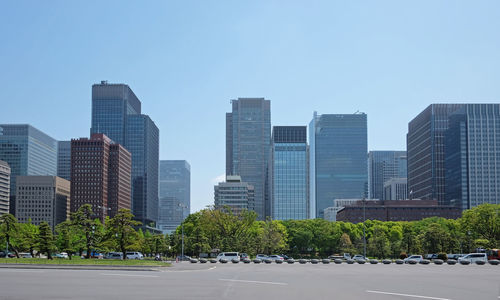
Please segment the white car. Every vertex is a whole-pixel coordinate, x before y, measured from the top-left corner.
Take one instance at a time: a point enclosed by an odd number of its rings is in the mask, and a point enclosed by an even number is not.
[[[409,263],[410,260],[413,260],[417,262],[418,263],[420,263],[423,259],[422,255],[412,255],[404,259],[404,260],[405,263]]]
[[[263,254],[257,254],[256,256],[256,260],[257,259],[263,260],[268,258],[268,256]]]
[[[239,253],[237,252],[222,252],[220,253],[219,253],[216,259],[219,261],[222,259],[227,259],[225,260],[231,261],[233,259],[238,259],[239,261]]]
[[[352,257],[352,260],[356,261],[365,260],[367,259],[362,255],[356,255]]]
[[[458,260],[459,262],[464,261],[469,261],[471,264],[476,262],[477,261],[482,261],[486,262],[488,261],[486,253],[471,253],[463,257],[459,257]]]
[[[142,253],[140,252],[127,252],[126,255],[127,259],[131,259],[142,260],[144,257]]]

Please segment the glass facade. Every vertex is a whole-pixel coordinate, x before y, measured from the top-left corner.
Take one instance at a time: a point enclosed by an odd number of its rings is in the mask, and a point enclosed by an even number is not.
[[[184,160],[160,160],[159,171],[159,211],[157,227],[164,232],[169,233],[175,230],[190,213],[190,166],[188,162]]]
[[[431,104],[408,124],[407,142],[408,172],[408,182],[409,198],[416,199],[425,199],[438,200],[439,204],[445,204],[445,146],[444,135],[448,127],[449,116],[465,105],[461,104]]]
[[[367,172],[367,117],[365,113],[349,114],[327,114],[319,115],[315,113],[310,124],[310,197],[310,201],[315,203],[314,214],[310,213],[312,218],[322,218],[324,209],[332,206],[333,199],[360,198],[366,195],[368,177]]]
[[[370,199],[389,200],[384,198],[384,183],[392,178],[407,178],[407,162],[406,151],[370,151],[368,154],[368,172],[369,176],[368,197]]]
[[[271,217],[275,220],[302,219],[308,218],[308,160],[306,130],[306,126],[275,126],[273,129],[273,134],[271,150],[270,187],[271,187]]]
[[[71,172],[71,141],[59,141],[58,144],[58,153],[57,172],[57,176],[63,178],[67,180],[70,180]]]
[[[10,192],[10,213],[15,214],[15,203],[16,177],[19,175],[49,175],[53,176],[57,175],[57,141],[30,125],[16,125],[0,124],[0,159],[8,163],[11,169]]]
[[[225,175],[240,175],[243,182],[246,182],[254,187],[255,195],[255,205],[254,210],[258,215],[258,220],[264,220],[266,212],[266,193],[267,163],[269,158],[271,133],[270,101],[263,98],[238,98],[238,100],[232,100],[232,113],[226,115],[226,165],[226,170],[231,172]],[[230,151],[227,147],[231,147]]]
[[[463,209],[468,209],[484,203],[500,204],[500,199],[498,195],[500,191],[500,104],[467,104],[450,116],[448,129],[445,136],[446,150],[445,166],[446,170],[446,192],[445,203],[457,206]]]
[[[132,209],[136,219],[140,221],[145,225],[157,222],[158,214],[158,176],[159,172],[158,168],[159,160],[159,129],[149,117],[145,115],[129,115],[127,119],[126,136],[125,147],[132,155]]]
[[[94,84],[92,87],[92,121],[90,134],[97,133],[103,133],[115,142],[124,145],[126,132],[127,115],[141,114],[141,103],[127,84],[109,84],[105,81],[100,84]]]
[[[136,218],[145,226],[157,222],[158,210],[158,173],[159,151],[159,130],[149,116],[141,114],[141,103],[129,86],[124,84],[110,84],[104,82],[92,86],[92,122],[91,133],[104,133],[116,143],[123,145],[132,155],[132,211]]]

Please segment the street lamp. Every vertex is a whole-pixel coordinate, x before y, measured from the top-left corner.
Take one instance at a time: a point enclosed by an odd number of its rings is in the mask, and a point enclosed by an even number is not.
[[[111,211],[111,208],[102,206],[97,206],[98,208],[102,210],[102,220],[104,224],[105,217],[104,216],[104,212],[106,211],[110,212],[108,211]]]
[[[364,196],[362,200],[363,204],[363,248],[363,255],[365,260],[366,258],[366,234],[365,225],[366,215],[365,211],[366,207],[366,200]]]

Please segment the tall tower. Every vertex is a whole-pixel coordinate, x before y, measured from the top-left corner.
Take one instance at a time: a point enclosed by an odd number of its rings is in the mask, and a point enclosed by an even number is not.
[[[306,126],[274,126],[272,134],[271,157],[269,168],[270,204],[270,212],[273,220],[306,219],[309,217],[308,204],[308,164],[307,133]]]
[[[315,112],[309,128],[310,132],[310,190],[311,218],[322,218],[324,209],[332,206],[334,199],[361,198],[366,196],[367,184],[367,165],[366,161],[367,151],[367,115],[363,113],[349,114],[327,114],[319,115]]]
[[[159,152],[159,129],[149,116],[141,114],[141,102],[127,84],[109,84],[106,80],[100,83],[92,85],[92,118],[91,133],[102,133],[109,137],[113,142],[123,145],[132,155],[132,211],[136,219],[142,222],[144,226],[157,222],[158,212],[158,174]]]
[[[165,232],[169,233],[175,230],[190,213],[190,166],[188,162],[184,160],[160,160],[159,194],[159,214],[157,227]]]
[[[448,128],[449,116],[465,105],[461,104],[431,104],[408,124],[407,142],[408,196],[413,199],[424,199],[437,200],[440,205],[445,204],[445,143],[444,138],[445,132]]]
[[[407,179],[407,162],[406,151],[370,151],[368,154],[368,172],[369,178],[368,195],[368,199],[388,200],[390,199],[384,199],[384,186],[385,182],[393,178]]]
[[[265,218],[265,186],[268,160],[270,148],[271,128],[270,101],[263,98],[239,98],[236,100],[232,100],[232,113],[226,115],[226,169],[227,175],[237,175],[241,176],[241,180],[253,186],[255,193],[255,211],[261,221]]]

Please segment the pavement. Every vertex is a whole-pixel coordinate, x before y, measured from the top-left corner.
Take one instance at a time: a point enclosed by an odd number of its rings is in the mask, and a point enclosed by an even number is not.
[[[152,271],[95,270],[25,269],[0,268],[0,299],[121,299],[235,299],[239,300],[252,299],[287,299],[352,299],[385,300],[402,299],[467,300],[500,299],[500,266],[458,265],[377,265],[295,264],[194,264],[183,262],[170,267]]]

